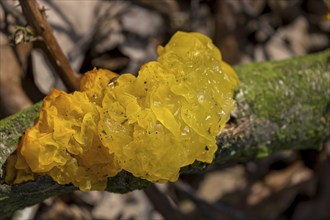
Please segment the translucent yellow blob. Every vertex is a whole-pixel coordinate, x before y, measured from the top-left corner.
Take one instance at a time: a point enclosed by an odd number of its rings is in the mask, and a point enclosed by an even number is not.
[[[31,129],[27,129],[17,150],[17,154],[10,157],[7,163],[6,182],[15,184],[35,179],[33,173],[40,175],[49,175],[57,182],[61,184],[67,184],[72,183],[83,191],[96,190],[101,190],[105,189],[107,182],[107,178],[115,175],[122,169],[114,162],[114,156],[107,148],[103,146],[98,135],[98,129],[99,115],[97,102],[100,97],[102,100],[102,87],[104,88],[111,79],[117,75],[109,71],[103,70],[94,70],[84,75],[81,81],[81,89],[83,92],[78,91],[70,94],[55,89],[44,99],[43,106],[38,119]]]
[[[237,77],[232,68],[221,60],[221,54],[208,37],[198,33],[189,33],[177,32],[166,46],[158,48],[159,57],[157,61],[143,65],[137,77],[127,74],[120,76],[113,85],[106,90],[102,104],[101,119],[99,123],[99,132],[102,138],[102,144],[115,154],[116,159],[121,167],[136,176],[154,182],[176,181],[179,175],[180,168],[193,163],[196,160],[211,163],[214,154],[217,149],[215,138],[228,120],[234,106],[233,93],[238,83]]]
[[[33,128],[27,130],[18,149],[17,156],[12,156],[8,161],[6,181],[10,183],[20,183],[35,178],[34,174],[50,176],[60,184],[72,183],[83,191],[105,189],[107,177],[114,176],[122,169],[130,172],[135,176],[155,182],[177,181],[180,168],[191,164],[196,160],[211,163],[217,147],[215,139],[228,120],[234,106],[233,93],[238,84],[238,79],[235,72],[229,65],[222,61],[220,52],[207,36],[197,33],[177,32],[166,46],[158,48],[159,58],[142,66],[137,77],[130,74],[117,75],[107,70],[94,70],[86,74],[81,81],[81,91],[70,94],[55,90],[45,99],[41,113]]]

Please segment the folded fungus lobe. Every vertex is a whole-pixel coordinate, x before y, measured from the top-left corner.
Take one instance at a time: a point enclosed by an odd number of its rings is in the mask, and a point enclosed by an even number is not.
[[[165,47],[158,47],[159,58],[142,66],[137,77],[131,74],[118,75],[107,70],[95,69],[85,74],[81,80],[80,90],[70,94],[54,89],[44,100],[42,109],[33,127],[26,131],[15,155],[10,156],[7,161],[6,183],[16,184],[35,179],[39,175],[49,175],[60,184],[73,184],[83,191],[96,190],[105,190],[107,178],[114,176],[121,170],[125,170],[140,178],[155,182],[177,181],[180,168],[191,164],[196,160],[211,163],[217,147],[215,138],[228,120],[234,106],[233,93],[238,84],[238,79],[233,69],[222,60],[220,52],[207,36],[197,33],[177,32]]]

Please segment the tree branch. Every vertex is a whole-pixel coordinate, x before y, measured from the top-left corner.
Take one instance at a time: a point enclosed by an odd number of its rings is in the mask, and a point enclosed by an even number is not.
[[[267,156],[276,151],[292,149],[304,149],[308,148],[319,149],[322,144],[329,136],[330,103],[329,99],[330,95],[329,82],[330,72],[329,68],[330,50],[316,54],[293,58],[282,61],[258,63],[235,67],[241,81],[240,87],[235,97],[238,106],[233,113],[232,119],[225,130],[219,135],[218,140],[219,148],[214,163],[239,162]],[[77,189],[70,185],[62,186],[57,184],[48,177],[40,177],[37,181],[8,187],[0,178],[0,218],[8,216],[16,210],[34,204],[41,202],[48,197],[73,191]],[[42,103],[38,103],[34,106],[0,121],[0,161],[2,166],[9,155],[15,150],[21,136],[26,128],[31,126],[34,120],[38,115]],[[108,181],[107,191],[121,193],[144,188],[149,185],[148,181],[137,178],[126,172],[122,172]],[[205,164],[196,163],[182,169],[182,173],[191,173],[204,168]]]
[[[218,144],[219,148],[215,161],[218,163],[224,163],[228,161],[232,161],[237,162],[249,159],[266,157],[270,154],[278,151],[290,149],[321,149],[324,143],[329,137],[330,126],[329,122],[330,118],[330,70],[329,66],[330,58],[330,50],[328,49],[321,53],[288,59],[288,60],[249,64],[235,67],[241,82],[239,89],[235,97],[237,106],[233,113],[234,117],[234,123],[230,123],[228,127],[218,136]]]
[[[37,0],[19,0],[21,6],[24,14],[28,22],[34,30],[34,31],[37,36],[41,36],[43,40],[41,45],[43,50],[47,55],[48,58],[70,92],[74,91],[79,89],[79,75],[73,71],[68,61],[55,38],[52,32],[52,30],[47,21],[44,14],[44,8],[40,9],[36,1]]]

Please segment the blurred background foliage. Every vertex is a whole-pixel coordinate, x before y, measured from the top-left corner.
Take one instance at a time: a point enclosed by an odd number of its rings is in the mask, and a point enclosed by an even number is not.
[[[200,32],[210,36],[221,51],[224,60],[233,65],[270,60],[277,60],[320,51],[329,48],[330,16],[329,10],[330,1],[324,0],[130,0],[106,1],[101,0],[46,0],[38,1],[53,30],[56,38],[74,70],[81,74],[95,67],[109,69],[118,73],[129,73],[137,74],[141,65],[157,58],[156,45],[164,45],[177,30]],[[211,165],[205,174],[183,175],[178,183],[172,183],[155,186],[166,199],[171,201],[172,207],[166,210],[156,210],[157,204],[162,204],[163,200],[148,195],[148,191],[136,191],[124,195],[120,195],[104,192],[76,193],[48,199],[40,204],[16,213],[14,218],[31,219],[162,219],[174,210],[187,219],[329,219],[330,186],[330,142],[326,142],[321,152],[312,150],[280,152],[264,159],[239,164]],[[41,100],[53,88],[66,89],[60,78],[52,68],[47,57],[40,48],[40,40],[27,25],[17,0],[1,0],[0,15],[0,118],[6,117]]]

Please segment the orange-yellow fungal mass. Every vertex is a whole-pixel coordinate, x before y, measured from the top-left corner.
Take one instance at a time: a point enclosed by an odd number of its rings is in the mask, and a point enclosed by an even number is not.
[[[6,181],[15,184],[34,179],[38,175],[48,175],[61,184],[72,183],[83,191],[94,190],[104,190],[107,178],[115,175],[123,169],[138,177],[154,182],[176,181],[179,175],[180,168],[191,164],[196,160],[211,163],[217,147],[215,138],[228,120],[234,106],[233,93],[238,83],[238,79],[233,69],[222,61],[220,52],[208,37],[198,33],[177,32],[166,46],[158,48],[159,58],[142,66],[137,77],[130,74],[118,75],[106,70],[94,70],[89,72],[82,78],[80,91],[69,94],[56,90],[46,97],[39,117],[33,127],[27,130],[15,155],[8,158]]]

